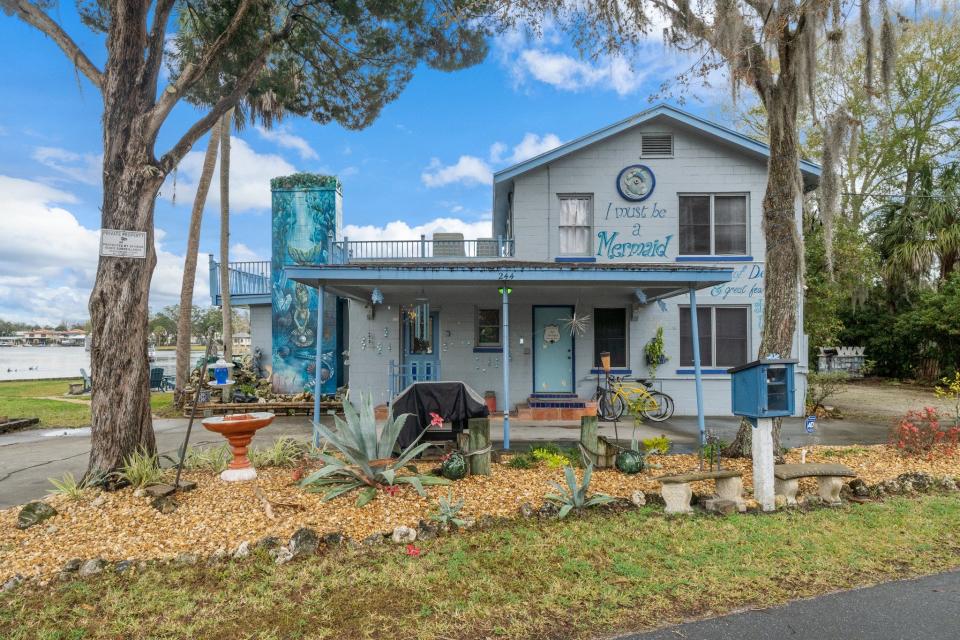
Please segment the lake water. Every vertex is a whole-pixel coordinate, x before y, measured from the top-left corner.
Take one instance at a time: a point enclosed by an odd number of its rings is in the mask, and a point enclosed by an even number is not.
[[[82,347],[48,346],[50,347],[0,347],[0,380],[16,380],[79,377],[81,368],[90,373],[90,354]],[[174,350],[162,350],[156,352],[156,357],[151,366],[163,368],[165,375],[175,375],[176,357]],[[201,358],[203,354],[203,350],[191,352],[191,363]]]

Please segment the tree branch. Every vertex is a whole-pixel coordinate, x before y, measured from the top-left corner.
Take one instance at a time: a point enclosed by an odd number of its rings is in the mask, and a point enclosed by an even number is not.
[[[65,31],[38,6],[26,0],[0,0],[0,6],[13,13],[22,20],[39,30],[54,41],[72,62],[78,70],[82,73],[99,89],[103,89],[103,74]]]
[[[186,66],[176,81],[166,87],[157,103],[151,111],[148,131],[151,137],[156,135],[169,113],[186,92],[204,75],[223,52],[240,29],[244,17],[256,0],[242,0],[233,17],[225,30],[218,36],[204,56],[195,64],[191,63]]]
[[[159,0],[154,12],[154,19],[149,38],[149,45],[147,61],[144,67],[144,76],[141,80],[140,86],[150,99],[155,99],[157,82],[164,55],[166,30],[168,21],[176,0]]]

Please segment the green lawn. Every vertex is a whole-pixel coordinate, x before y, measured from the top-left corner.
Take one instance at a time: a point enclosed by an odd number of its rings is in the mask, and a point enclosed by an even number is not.
[[[0,382],[0,416],[11,418],[40,418],[40,427],[75,427],[88,426],[90,422],[89,396],[66,396],[70,383],[80,383],[82,379],[57,379],[33,381],[8,381]],[[163,417],[175,417],[179,415],[172,406],[172,393],[156,393],[151,393],[151,404],[154,414]]]
[[[154,566],[132,575],[109,574],[87,581],[55,582],[45,588],[28,586],[0,596],[0,637],[13,639],[38,638],[333,638],[464,639],[497,638],[587,638],[750,606],[767,606],[832,590],[954,568],[960,565],[960,499],[953,496],[931,496],[804,512],[792,511],[771,515],[665,517],[658,508],[616,514],[600,513],[558,522],[519,521],[501,528],[471,532],[422,543],[423,555],[415,559],[393,545],[360,551],[342,550],[277,567],[265,556],[213,566]]]

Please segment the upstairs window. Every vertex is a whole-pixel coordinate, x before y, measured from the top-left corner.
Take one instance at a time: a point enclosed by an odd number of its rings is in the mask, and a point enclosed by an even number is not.
[[[681,255],[747,255],[747,195],[727,195],[705,194],[703,195],[679,195],[679,234]]]
[[[617,368],[625,368],[627,364],[627,324],[625,308],[595,308],[594,313],[594,366],[600,368],[600,352],[609,352],[611,356],[611,366]]]
[[[641,157],[645,158],[658,157],[673,157],[674,153],[673,135],[668,133],[666,134],[643,134],[641,137]]]
[[[559,251],[561,256],[589,256],[592,252],[591,237],[592,233],[593,203],[592,195],[559,195],[560,203]]]
[[[749,359],[749,307],[741,306],[698,306],[697,313],[701,366],[706,367],[729,368],[746,363]],[[679,310],[680,316],[680,366],[693,366],[693,347],[689,307],[681,306]]]

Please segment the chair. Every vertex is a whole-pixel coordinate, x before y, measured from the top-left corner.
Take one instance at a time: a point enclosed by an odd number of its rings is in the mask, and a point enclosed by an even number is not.
[[[80,372],[83,382],[83,387],[80,393],[86,393],[91,391],[92,387],[92,381],[90,376],[86,373],[85,369],[81,368]]]
[[[150,368],[150,387],[151,391],[161,391],[161,392],[169,390],[169,382],[165,378],[163,369],[159,367]]]

